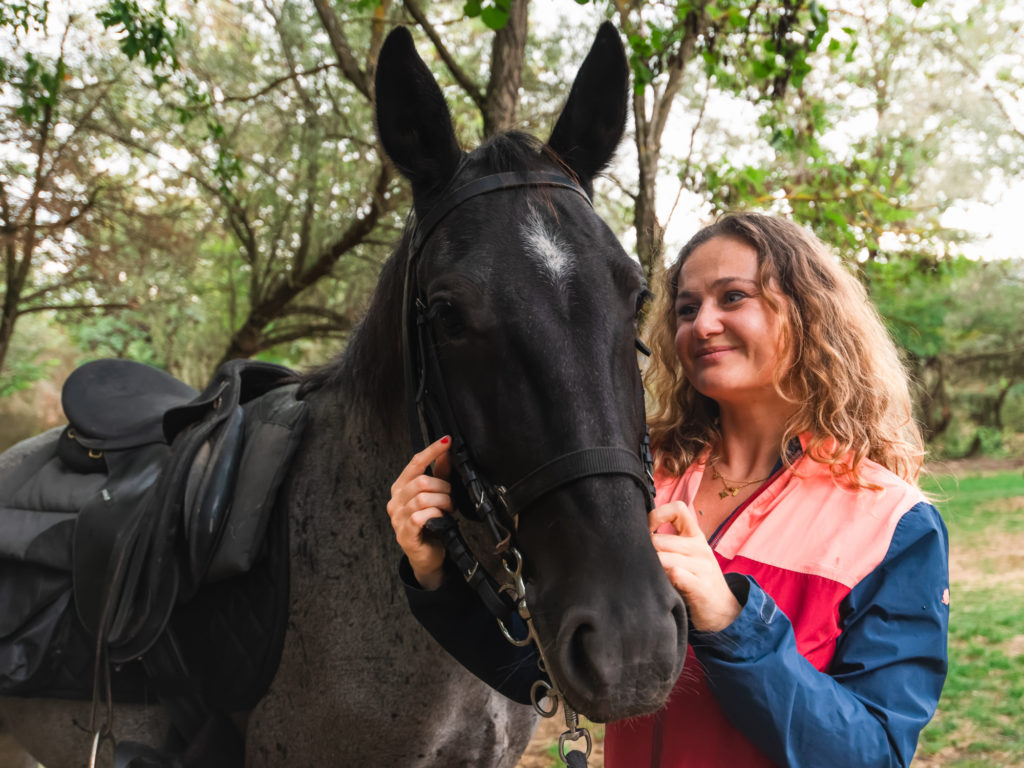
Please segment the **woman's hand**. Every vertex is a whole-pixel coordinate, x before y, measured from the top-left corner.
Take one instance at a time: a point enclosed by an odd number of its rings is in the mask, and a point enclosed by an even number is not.
[[[676,501],[655,508],[649,515],[649,527],[655,549],[668,578],[686,602],[694,628],[699,631],[719,631],[729,626],[740,614],[742,607],[728,586],[715,555],[704,536],[694,511],[683,502]]]
[[[423,527],[428,520],[442,515],[444,511],[452,512],[451,487],[447,481],[450,471],[449,455],[450,438],[446,436],[428,446],[414,456],[391,487],[391,498],[387,504],[387,510],[398,542],[408,559],[417,582],[426,590],[438,589],[443,580],[444,546],[434,538],[424,538]],[[425,473],[433,462],[433,476]]]

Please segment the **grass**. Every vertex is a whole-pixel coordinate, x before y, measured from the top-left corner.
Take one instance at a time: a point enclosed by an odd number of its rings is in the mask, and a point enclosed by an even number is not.
[[[1019,471],[970,475],[957,481],[950,477],[931,477],[926,484],[943,513],[951,536],[951,573],[950,670],[936,716],[922,734],[916,764],[954,768],[1003,768],[1024,765],[1024,572],[1024,478]]]
[[[586,717],[580,717],[580,726],[588,729],[591,735],[593,744],[597,745],[603,743],[605,731],[605,725],[591,722]],[[557,738],[554,742],[547,747],[546,754],[550,759],[552,768],[564,765],[558,754],[559,750]],[[575,749],[582,751],[585,749],[583,741],[575,741],[566,743],[566,750],[569,751]],[[561,713],[555,716],[557,720],[562,721]],[[589,765],[594,761],[588,761]]]

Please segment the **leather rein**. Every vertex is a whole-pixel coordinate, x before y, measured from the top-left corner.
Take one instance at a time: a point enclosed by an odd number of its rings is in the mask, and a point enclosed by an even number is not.
[[[416,451],[445,434],[451,435],[451,468],[468,495],[473,508],[460,511],[469,518],[486,523],[496,541],[495,554],[499,556],[505,573],[505,582],[499,585],[481,565],[466,544],[453,517],[446,514],[427,523],[427,530],[439,535],[452,562],[495,617],[506,639],[520,647],[535,642],[539,656],[538,666],[551,682],[539,678],[530,690],[534,707],[543,717],[553,717],[561,699],[568,730],[559,739],[559,757],[566,763],[565,742],[585,739],[587,758],[591,750],[590,733],[578,725],[578,715],[567,703],[546,662],[526,600],[522,557],[514,542],[520,512],[557,489],[582,478],[601,475],[625,475],[634,479],[643,491],[648,511],[654,507],[653,463],[646,429],[638,450],[619,446],[598,446],[571,451],[548,460],[506,487],[489,482],[477,468],[468,444],[451,407],[431,323],[433,316],[417,276],[417,265],[424,246],[441,221],[465,202],[477,197],[504,190],[541,187],[555,191],[564,190],[580,196],[592,208],[591,199],[580,186],[563,173],[549,171],[498,173],[481,177],[446,191],[438,203],[412,229],[405,273],[403,311],[403,348],[407,406],[412,440]],[[513,614],[518,614],[526,624],[527,636],[516,639],[509,630]],[[546,697],[551,704],[546,709],[539,701]],[[638,339],[638,350],[649,353]],[[578,763],[580,753],[570,753]]]

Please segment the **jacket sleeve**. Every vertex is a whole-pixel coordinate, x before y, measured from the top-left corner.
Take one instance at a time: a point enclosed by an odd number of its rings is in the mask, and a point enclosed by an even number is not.
[[[455,569],[446,567],[446,577],[441,587],[435,590],[423,590],[415,580],[407,559],[403,557],[399,571],[410,607],[415,617],[445,650],[474,675],[505,696],[519,703],[531,704],[530,691],[535,681],[542,677],[538,667],[538,655],[532,643],[522,647],[515,646],[504,637],[495,619],[487,610],[480,599]],[[513,615],[514,626],[508,628],[515,638],[526,637],[526,625],[518,615]]]
[[[706,668],[708,683],[727,716],[755,745],[780,766],[820,766],[868,768],[874,766],[909,766],[921,731],[935,711],[947,670],[948,591],[948,535],[936,509],[922,501],[905,514],[898,525],[885,558],[840,604],[840,635],[828,674],[820,672],[798,653],[791,622],[752,578],[735,574],[726,575],[734,592],[744,607],[738,619],[721,633],[695,633],[692,642],[696,655]]]

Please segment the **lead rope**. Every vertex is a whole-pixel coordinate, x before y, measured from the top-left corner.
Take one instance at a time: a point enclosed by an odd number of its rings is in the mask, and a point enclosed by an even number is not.
[[[568,704],[549,668],[526,601],[526,592],[522,572],[522,557],[516,548],[511,547],[501,556],[502,565],[509,580],[499,587],[500,593],[510,595],[515,605],[516,611],[526,624],[527,634],[525,638],[515,638],[500,618],[496,619],[505,638],[516,647],[524,647],[533,641],[538,653],[538,669],[550,680],[538,679],[531,688],[530,695],[533,707],[542,717],[549,718],[555,715],[561,702],[567,729],[559,736],[558,755],[562,762],[574,768],[585,768],[592,749],[592,739],[588,729],[579,725],[578,713]],[[566,753],[566,743],[585,740],[585,752],[574,750]],[[543,706],[541,699],[548,699],[551,703],[549,709]]]

